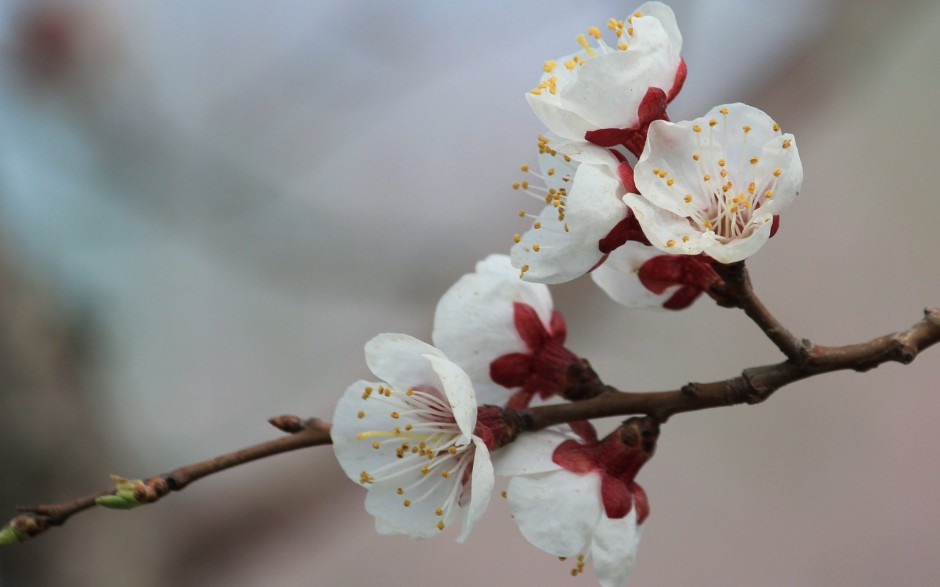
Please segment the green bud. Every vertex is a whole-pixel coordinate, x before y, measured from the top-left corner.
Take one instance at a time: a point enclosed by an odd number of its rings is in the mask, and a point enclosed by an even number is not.
[[[135,490],[139,487],[143,486],[143,482],[139,480],[129,480],[117,475],[111,475],[111,479],[115,482],[115,493],[96,498],[95,502],[97,505],[114,509],[132,509],[143,504],[135,497]]]
[[[24,541],[30,537],[26,534],[9,525],[0,528],[0,545],[12,544]]]

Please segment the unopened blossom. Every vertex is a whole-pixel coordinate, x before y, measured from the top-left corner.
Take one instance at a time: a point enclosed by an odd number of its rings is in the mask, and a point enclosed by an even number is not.
[[[622,198],[628,191],[635,190],[630,165],[605,148],[578,141],[556,141],[539,136],[539,173],[531,172],[525,164],[521,170],[530,173],[538,182],[521,181],[513,185],[537,199],[542,210],[533,220],[530,230],[514,236],[515,243],[510,254],[513,266],[518,269],[522,278],[528,281],[551,284],[566,282],[585,274],[602,261],[605,255],[631,238],[644,238]],[[520,216],[529,216],[523,209]]]
[[[590,27],[587,34],[576,37],[582,48],[578,52],[545,62],[540,83],[526,95],[529,103],[535,113],[551,132],[566,139],[587,140],[603,146],[623,145],[638,155],[642,147],[646,128],[652,120],[664,118],[666,106],[680,90],[686,75],[685,63],[680,56],[682,40],[673,11],[662,2],[646,2],[623,20],[612,18],[606,23],[608,41],[604,41],[604,31],[598,27]],[[593,37],[594,47],[587,37]]]
[[[516,409],[526,407],[532,398],[579,392],[569,380],[570,367],[584,368],[580,359],[564,346],[567,330],[562,314],[554,310],[551,295],[546,285],[521,281],[506,255],[491,255],[476,265],[475,272],[462,276],[441,298],[435,311],[433,343],[470,376],[480,402],[504,405]]]
[[[354,481],[367,488],[366,510],[375,517],[377,530],[384,534],[405,534],[418,539],[433,536],[452,524],[463,509],[463,528],[459,540],[464,540],[487,506],[495,482],[488,446],[478,434],[477,402],[469,377],[437,349],[406,335],[381,333],[366,344],[365,353],[368,367],[382,382],[357,381],[346,390],[335,410],[331,435],[336,456],[345,473]]]
[[[555,435],[554,449],[549,451],[544,443],[552,442],[553,436],[544,436],[543,446],[537,445],[535,439],[529,441],[537,450],[530,449],[528,458],[515,458],[512,454],[516,449],[512,445],[498,468],[498,474],[513,475],[507,490],[508,501],[517,526],[529,542],[547,553],[573,561],[572,575],[582,574],[587,563],[592,561],[601,587],[624,587],[633,568],[643,523],[650,512],[645,491],[633,480],[639,469],[652,455],[658,433],[657,425],[647,418],[632,418],[600,442],[596,437],[576,440]]]
[[[731,301],[727,294],[724,282],[712,266],[710,258],[700,255],[674,255],[664,254],[653,247],[630,241],[611,253],[604,263],[590,273],[595,283],[616,302],[629,307],[661,307],[672,310],[680,310],[689,306],[704,292],[722,305],[729,305]]]
[[[753,107],[738,103],[716,107],[703,117],[695,120],[676,123],[657,121],[650,126],[647,144],[635,167],[634,180],[638,191],[624,196],[652,245],[667,253],[693,255],[704,253],[719,263],[730,263],[742,260],[755,253],[770,237],[774,223],[774,217],[794,200],[801,187],[803,172],[794,137],[781,131],[780,126],[765,113]]]

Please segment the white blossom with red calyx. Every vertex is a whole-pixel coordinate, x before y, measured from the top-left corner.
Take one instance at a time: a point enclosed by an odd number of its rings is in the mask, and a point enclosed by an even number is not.
[[[336,456],[345,473],[353,480],[369,490],[365,502],[366,510],[376,518],[376,529],[383,534],[404,534],[416,538],[436,536],[456,519],[459,511],[463,509],[463,528],[458,540],[463,541],[488,504],[495,483],[489,448],[479,434],[476,397],[469,377],[437,349],[409,336],[398,334],[380,334],[366,344],[365,353],[368,367],[382,382],[357,381],[345,391],[335,410],[331,435]]]
[[[591,272],[592,279],[612,300],[629,307],[660,307],[671,310],[679,310],[687,308],[704,292],[721,305],[733,305],[733,300],[728,296],[724,282],[712,266],[710,259],[702,255],[675,255],[663,254],[653,247],[630,241],[611,253],[604,263]]]
[[[605,43],[601,28],[590,27],[587,34],[597,40],[593,48],[583,34],[576,38],[583,48],[576,53],[544,62],[541,82],[526,95],[534,112],[550,131],[565,139],[586,140],[602,146],[623,145],[638,156],[643,146],[646,128],[654,120],[665,118],[666,106],[680,90],[686,77],[686,66],[680,55],[682,40],[673,11],[662,2],[646,2],[624,20],[608,19],[607,28],[613,30],[612,46]]]
[[[597,578],[602,587],[624,587],[634,565],[642,525],[650,511],[645,491],[633,480],[639,469],[652,455],[659,429],[649,418],[632,418],[600,442],[596,436],[579,441],[557,435],[544,437],[547,442],[555,439],[554,450],[530,450],[528,458],[514,458],[515,446],[505,447],[507,452],[497,469],[497,474],[513,476],[506,491],[509,505],[518,527],[527,540],[541,550],[559,557],[577,557],[571,574],[576,576],[584,571],[586,563],[592,560]]]
[[[434,344],[471,377],[480,402],[502,405],[515,409],[526,408],[533,397],[546,398],[564,393],[569,365],[580,365],[580,359],[564,346],[567,330],[562,314],[554,310],[548,286],[521,281],[506,255],[491,255],[477,264],[474,273],[464,275],[443,295],[436,308],[433,335]]]
[[[635,167],[634,178],[638,193],[628,193],[624,197],[652,245],[667,253],[693,255],[704,253],[719,263],[730,263],[743,260],[756,252],[770,238],[776,217],[799,193],[804,174],[793,135],[781,133],[779,125],[763,112],[753,107],[738,103],[714,108],[701,119],[677,123],[657,121],[650,126],[647,144]]]
[[[516,234],[510,255],[512,262],[524,280],[550,284],[566,282],[585,274],[602,261],[605,255],[630,239],[644,239],[639,227],[622,198],[627,192],[635,189],[631,166],[611,150],[580,141],[557,142],[547,137],[539,136],[539,174],[529,172],[544,183],[545,188],[523,180],[513,185],[539,200],[544,207],[524,234]],[[529,173],[528,166],[523,165],[522,170]],[[524,209],[519,216],[529,216]]]

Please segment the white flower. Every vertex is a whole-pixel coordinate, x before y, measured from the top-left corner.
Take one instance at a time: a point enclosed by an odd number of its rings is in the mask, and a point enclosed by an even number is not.
[[[513,475],[507,490],[508,501],[517,526],[528,541],[541,550],[558,557],[577,557],[572,574],[581,574],[586,563],[592,560],[601,587],[623,587],[633,568],[641,532],[640,526],[648,514],[649,508],[645,493],[633,479],[640,466],[651,456],[655,442],[656,428],[647,419],[635,418],[601,441],[586,439],[582,442],[548,431],[522,436],[517,442],[526,441],[529,445],[509,446],[496,471],[502,475]],[[527,458],[513,456],[515,450],[527,450]]]
[[[464,275],[443,295],[436,308],[433,335],[434,344],[467,373],[472,381],[480,402],[504,405],[515,409],[524,408],[536,394],[544,398],[564,392],[569,364],[580,364],[579,358],[565,348],[566,326],[562,315],[553,309],[553,302],[547,286],[521,281],[506,255],[492,255],[477,263],[475,273]]]
[[[365,351],[368,367],[383,383],[359,381],[348,388],[337,405],[331,435],[336,456],[345,473],[354,481],[367,488],[366,510],[375,517],[377,530],[384,534],[405,534],[417,538],[434,536],[455,520],[459,509],[464,509],[463,530],[458,540],[463,541],[488,504],[494,483],[494,476],[488,447],[474,432],[477,422],[477,403],[469,377],[437,349],[406,335],[381,333],[366,344]]]
[[[616,302],[629,307],[661,307],[672,310],[684,309],[693,303],[702,293],[706,293],[722,305],[732,302],[724,293],[725,286],[723,281],[711,265],[711,261],[703,256],[663,254],[653,247],[634,242],[629,242],[609,254],[604,263],[590,273],[595,283]]]
[[[729,263],[742,260],[756,252],[770,236],[774,216],[792,202],[799,192],[803,175],[801,163],[793,136],[781,133],[779,126],[761,110],[742,104],[733,104],[714,108],[702,118],[680,123],[657,121],[650,126],[647,143],[635,168],[634,180],[640,194],[628,193],[624,197],[652,245],[667,253],[695,255],[703,252],[716,261]]]
[[[680,89],[685,77],[685,65],[680,56],[682,40],[673,11],[662,2],[646,2],[622,22],[611,18],[606,25],[615,35],[612,47],[603,41],[601,29],[592,26],[587,33],[597,39],[597,47],[591,47],[583,34],[577,38],[583,49],[573,54],[545,62],[543,75],[538,86],[526,95],[535,115],[554,133],[566,139],[586,140],[586,133],[611,129],[629,129],[643,126],[641,110],[657,109],[648,104],[641,106],[652,88],[659,94],[659,115],[653,118],[661,118],[666,104]],[[625,139],[602,142],[587,136],[587,140],[608,146],[622,143]]]
[[[516,242],[511,251],[512,264],[519,270],[524,280],[552,284],[566,282],[585,274],[603,259],[604,255],[623,242],[606,242],[617,240],[618,230],[628,218],[629,210],[621,198],[633,187],[630,167],[605,148],[578,141],[555,143],[544,137],[539,138],[539,164],[541,173],[536,175],[547,185],[543,188],[524,182],[514,185],[536,197],[544,207],[528,231],[515,237]]]

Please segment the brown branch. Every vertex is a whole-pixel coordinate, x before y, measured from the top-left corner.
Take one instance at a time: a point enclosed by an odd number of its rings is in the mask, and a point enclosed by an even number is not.
[[[4,529],[6,534],[4,542],[21,541],[39,534],[52,527],[64,524],[72,515],[101,504],[99,500],[121,495],[122,486],[129,493],[126,497],[128,505],[112,507],[132,507],[154,502],[173,491],[180,491],[190,484],[206,476],[253,461],[299,449],[331,443],[330,424],[314,418],[306,420],[293,416],[281,416],[270,420],[273,425],[290,434],[207,460],[180,467],[168,472],[142,481],[130,482],[116,477],[117,486],[56,504],[28,506],[21,506],[16,509],[24,513],[13,518]]]
[[[726,291],[736,300],[737,304],[761,329],[766,335],[784,354],[793,363],[800,364],[807,359],[808,353],[809,341],[801,340],[795,336],[774,317],[755,294],[744,261],[729,264],[713,263],[714,269],[722,278],[725,283]]]
[[[809,377],[840,370],[866,371],[890,361],[908,364],[923,350],[940,342],[940,308],[935,307],[924,310],[924,318],[907,330],[882,336],[867,342],[836,347],[806,346],[805,357],[799,363],[790,361],[746,369],[739,376],[721,381],[706,383],[690,383],[677,390],[639,393],[622,392],[608,386],[606,392],[590,400],[531,408],[519,414],[523,430],[535,430],[565,422],[644,413],[664,423],[673,414],[745,403],[754,404],[762,402],[783,386]]]
[[[745,369],[738,377],[710,383],[690,383],[677,390],[637,393],[623,392],[609,386],[598,396],[586,400],[519,410],[502,410],[505,421],[519,431],[531,431],[566,422],[612,416],[645,414],[663,423],[674,414],[745,403],[756,404],[768,399],[778,388],[802,379],[838,370],[866,371],[890,361],[908,364],[923,350],[940,342],[940,308],[927,308],[922,319],[907,330],[882,336],[863,343],[831,347],[804,345],[799,360]],[[330,424],[316,419],[304,420],[293,415],[270,419],[272,424],[291,435],[242,449],[216,458],[184,466],[146,480],[130,482],[117,477],[118,486],[57,504],[19,507],[24,513],[12,519],[0,532],[0,543],[21,541],[64,523],[73,515],[99,504],[102,498],[128,499],[131,505],[117,505],[112,507],[130,507],[156,501],[172,491],[179,491],[198,479],[248,462],[299,449],[331,443]],[[776,336],[782,341],[793,335],[773,327]],[[777,324],[768,314],[760,311],[763,324]]]

